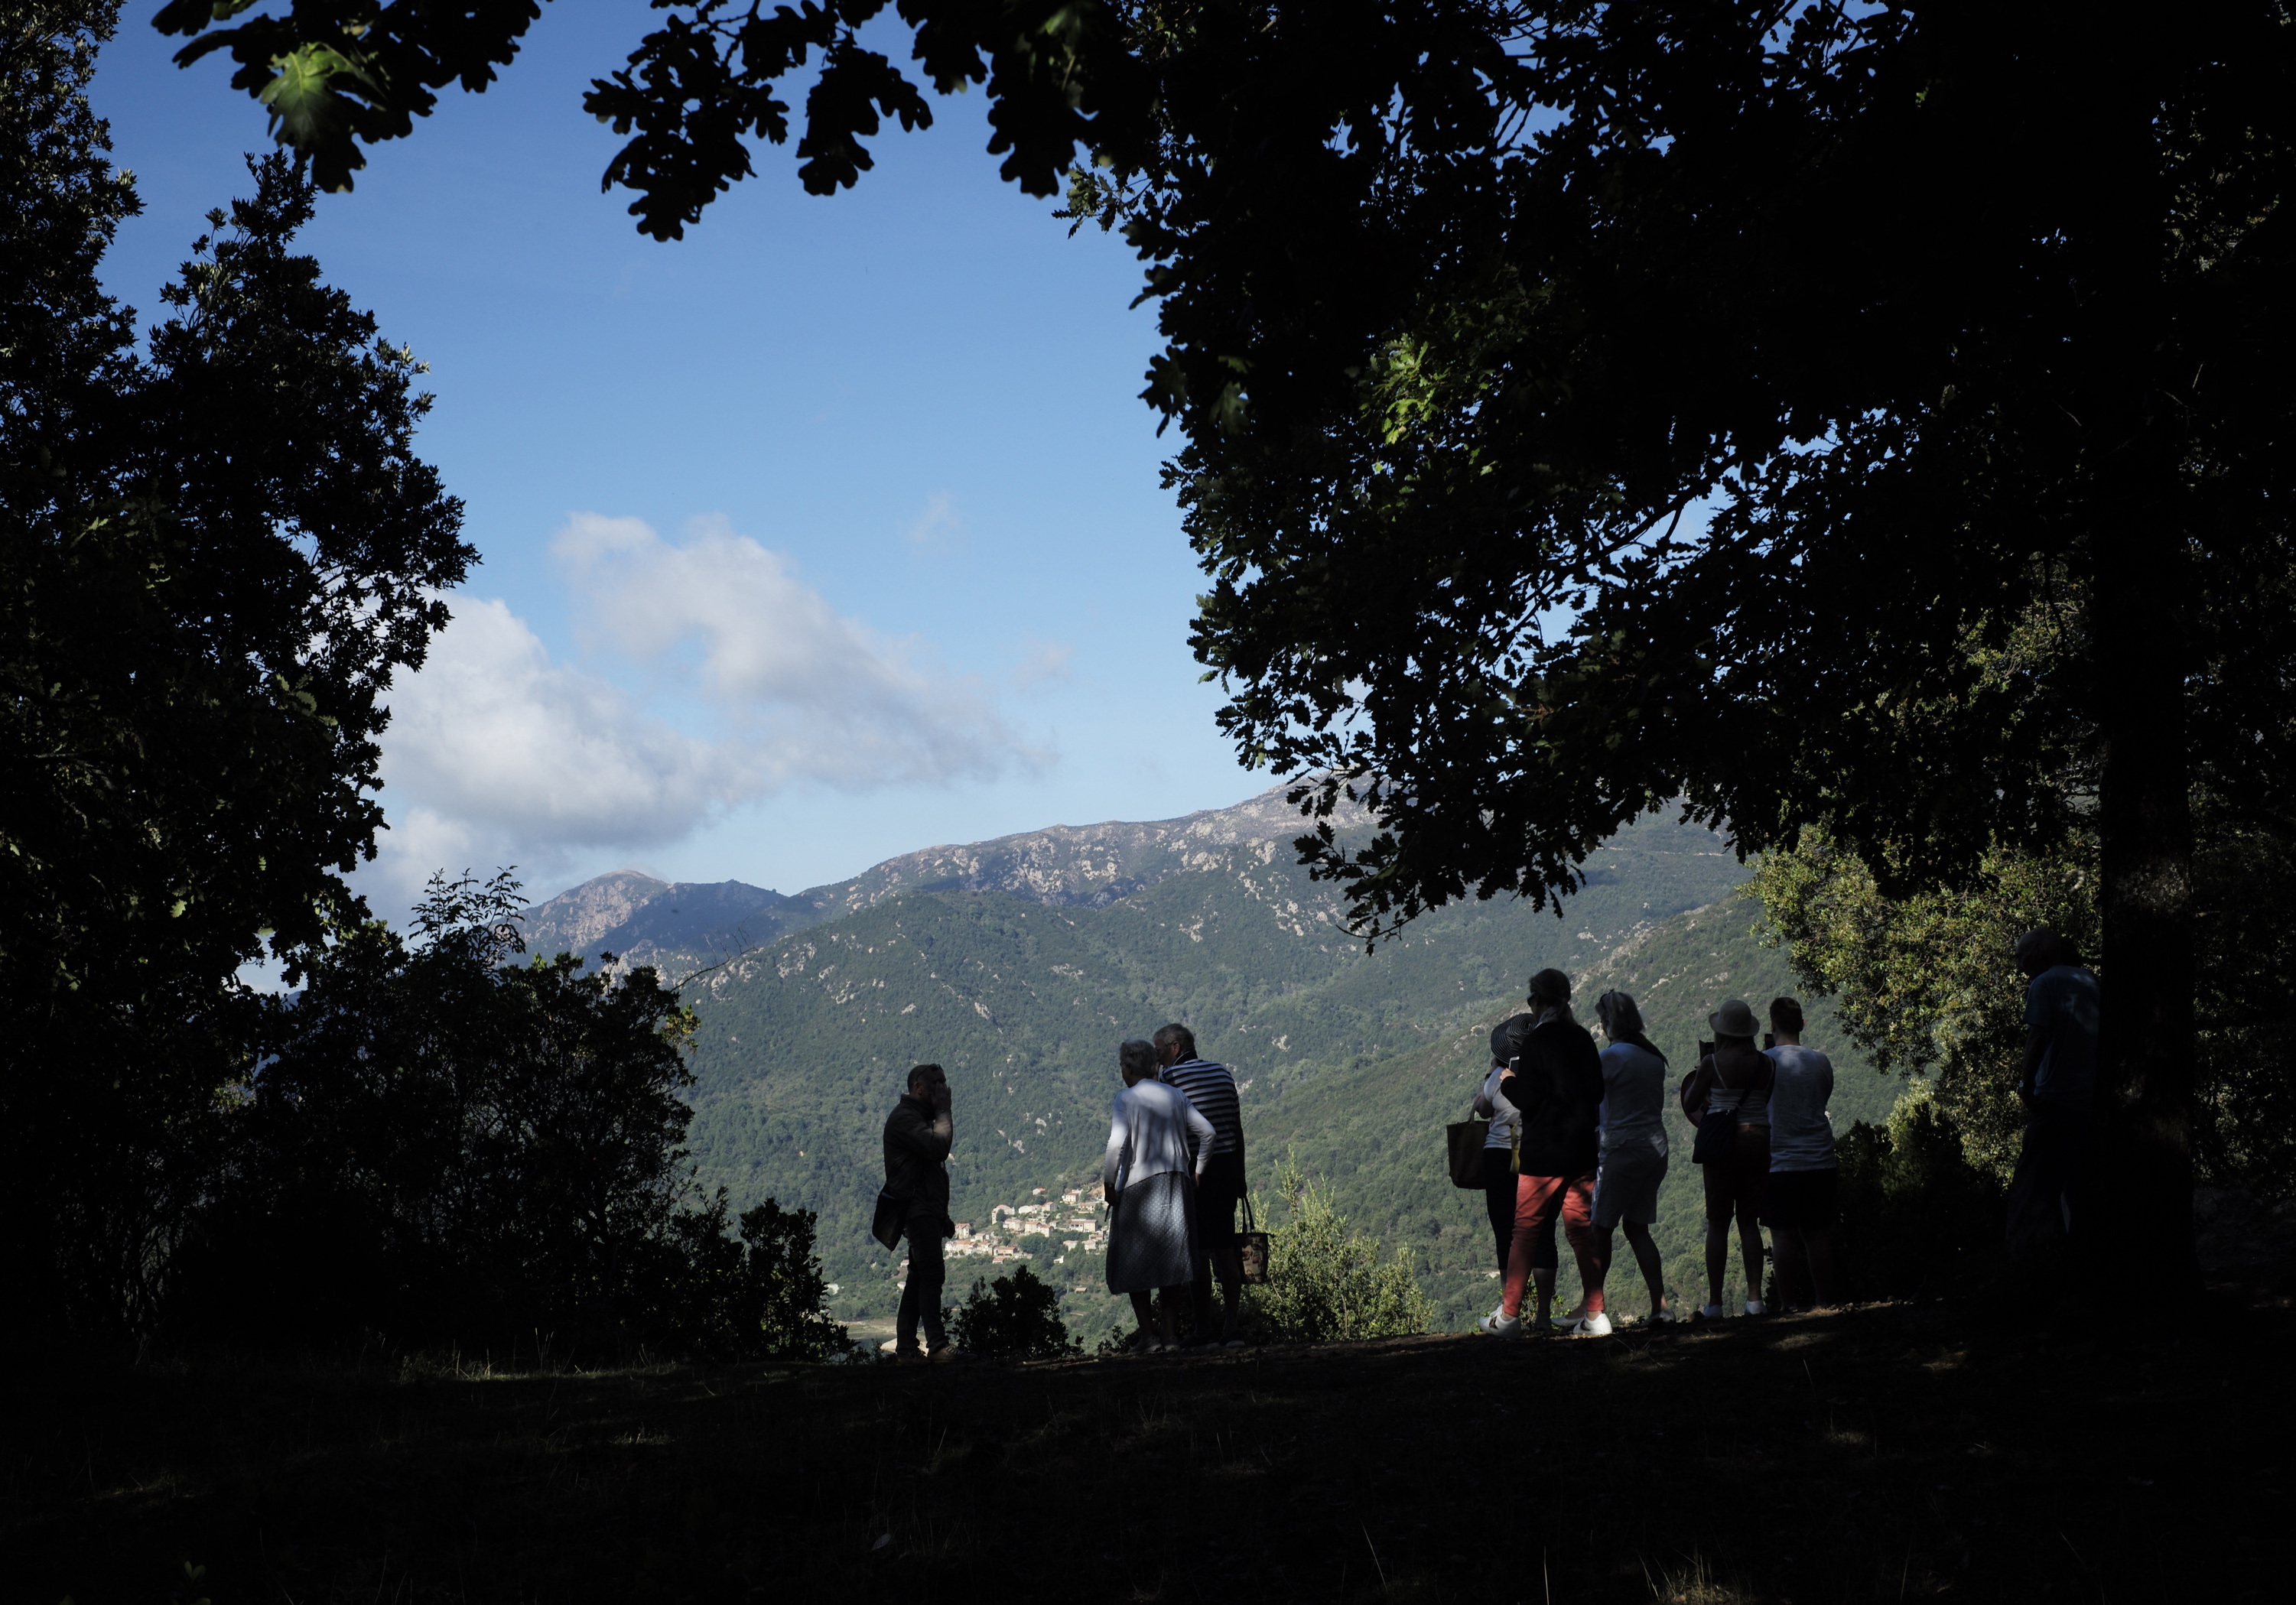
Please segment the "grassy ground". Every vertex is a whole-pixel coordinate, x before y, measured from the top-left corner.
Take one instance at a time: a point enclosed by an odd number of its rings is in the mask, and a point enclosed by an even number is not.
[[[2227,1285],[2210,1316],[2145,1327],[2115,1311],[2079,1330],[2004,1330],[1972,1306],[1886,1306],[1578,1342],[1433,1337],[1317,1349],[1013,1367],[654,1368],[553,1375],[408,1365],[96,1364],[11,1375],[0,1487],[1,1598],[37,1601],[406,1601],[1012,1600],[1101,1601],[2087,1600],[2285,1598],[2292,1311],[2282,1281]]]

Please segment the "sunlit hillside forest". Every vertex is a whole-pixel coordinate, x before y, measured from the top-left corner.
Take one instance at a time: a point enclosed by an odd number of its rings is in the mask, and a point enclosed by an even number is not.
[[[660,886],[623,890],[644,900],[610,925],[596,918],[599,891],[581,888],[536,910],[529,924],[546,946],[569,935],[634,948],[673,975],[708,965],[740,905],[824,910],[833,917],[736,956],[685,988],[697,1017],[693,1146],[705,1184],[728,1188],[736,1210],[767,1197],[819,1212],[821,1249],[840,1320],[890,1315],[897,1264],[865,1238],[881,1165],[879,1129],[910,1062],[941,1062],[955,1086],[952,1212],[985,1228],[992,1208],[1097,1180],[1119,1042],[1177,1019],[1238,1075],[1262,1209],[1276,1218],[1271,1176],[1284,1156],[1326,1182],[1344,1215],[1412,1259],[1444,1322],[1457,1327],[1486,1305],[1491,1257],[1480,1193],[1455,1190],[1446,1177],[1444,1133],[1485,1072],[1488,1027],[1520,1007],[1524,978],[1549,963],[1572,973],[1584,1002],[1613,985],[1647,998],[1652,1032],[1681,1072],[1692,1065],[1709,1011],[1727,995],[1767,1001],[1794,987],[1784,955],[1751,934],[1759,910],[1736,895],[1748,872],[1718,836],[1660,814],[1626,831],[1588,861],[1587,887],[1555,912],[1505,898],[1440,910],[1367,954],[1335,924],[1336,902],[1292,862],[1296,819],[1276,791],[1233,808],[1144,829],[1160,835],[1119,849],[1094,832],[1038,832],[958,850],[972,871],[898,890],[918,875],[882,871],[768,905],[754,888]],[[1090,1339],[1119,1318],[1097,1257],[1055,1237],[1027,1240],[1037,1273],[1062,1289],[1070,1327]],[[1679,1116],[1660,1235],[1677,1295],[1702,1300],[1698,1175],[1687,1160],[1687,1126]],[[1885,1118],[1901,1084],[1874,1072],[1826,1027],[1821,1007],[1810,1038],[1838,1055],[1837,1124]],[[952,1297],[988,1265],[952,1259]],[[1644,1301],[1638,1283],[1620,1290],[1628,1311]]]

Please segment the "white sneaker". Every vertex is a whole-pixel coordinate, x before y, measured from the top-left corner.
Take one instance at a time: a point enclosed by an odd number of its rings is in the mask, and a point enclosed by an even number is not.
[[[1707,1320],[1720,1320],[1726,1318],[1728,1313],[1725,1306],[1710,1303],[1702,1306],[1699,1312],[1700,1316]]]
[[[1763,1301],[1758,1299],[1747,1301],[1744,1307],[1747,1316],[1762,1316],[1767,1313],[1767,1307]]]
[[[1596,1337],[1611,1335],[1612,1328],[1606,1313],[1597,1312],[1591,1314],[1584,1314],[1567,1322],[1557,1322],[1558,1326],[1568,1335],[1573,1337]]]
[[[1654,1324],[1680,1323],[1686,1320],[1685,1316],[1669,1307],[1654,1310],[1646,1319],[1648,1322]]]
[[[1519,1317],[1511,1320],[1496,1311],[1478,1320],[1477,1330],[1483,1334],[1499,1337],[1518,1337],[1522,1334],[1523,1324]]]

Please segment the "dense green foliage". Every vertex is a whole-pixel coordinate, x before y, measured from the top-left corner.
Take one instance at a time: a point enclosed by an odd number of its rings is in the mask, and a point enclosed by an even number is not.
[[[1794,848],[1767,854],[1744,891],[1764,909],[1766,940],[1786,948],[1801,985],[1832,997],[1848,1035],[1881,1069],[1931,1077],[1936,1105],[1977,1170],[2005,1183],[2016,1159],[2023,1116],[2014,1095],[2021,1053],[2024,979],[2005,959],[2021,931],[2045,925],[2069,936],[2086,954],[2096,953],[2099,931],[2096,840],[2077,831],[2051,851],[1988,850],[1966,885],[1890,897],[1857,856],[1813,828]],[[2275,1197],[2296,1184],[2296,1081],[2290,1056],[2296,1016],[2283,979],[2296,962],[2296,832],[2252,806],[2230,808],[2202,799],[2195,856],[2194,1153],[2202,1180]],[[2116,971],[2112,985],[2144,987],[2142,971]]]
[[[658,1232],[634,1245],[633,1265],[613,1339],[625,1344],[631,1338],[673,1354],[734,1359],[816,1362],[849,1356],[853,1348],[845,1329],[824,1314],[829,1293],[815,1244],[816,1218],[810,1210],[784,1210],[772,1199],[742,1213],[735,1233],[726,1231],[727,1208],[723,1190],[701,1208],[679,1208],[661,1222]]]
[[[2001,1233],[2003,1179],[1971,1163],[1967,1142],[1927,1083],[1915,1083],[1914,1095],[1903,1100],[1882,1126],[1858,1120],[1837,1138],[1841,1216],[1838,1247],[1845,1298],[1915,1298],[1985,1287],[1998,1298],[2005,1268]]]
[[[726,1200],[699,1198],[684,1152],[693,1015],[644,969],[623,979],[587,975],[574,957],[516,963],[516,885],[504,875],[489,883],[435,881],[415,916],[416,944],[371,923],[308,959],[303,991],[267,1003],[263,1062],[221,1125],[226,1160],[164,1306],[182,1339],[321,1344],[373,1331],[402,1344],[511,1348],[550,1332],[561,1354],[650,1345],[687,1352],[816,1358],[844,1347],[843,1334],[820,1315],[824,1284],[812,1250],[813,1217],[768,1200],[742,1215],[738,1241],[726,1232]]]
[[[1402,1336],[1428,1331],[1438,1313],[1417,1284],[1408,1248],[1383,1258],[1379,1240],[1352,1224],[1337,1206],[1331,1185],[1304,1174],[1289,1157],[1274,1168],[1276,1209],[1269,1211],[1268,1283],[1247,1290],[1244,1330],[1262,1340],[1316,1342]]]
[[[1890,898],[1859,859],[1813,828],[1793,849],[1767,855],[1745,890],[1762,908],[1769,943],[1785,946],[1802,984],[1835,1000],[1838,1015],[1853,1040],[1885,1070],[1934,1075],[1937,1106],[1962,1138],[1970,1164],[2005,1183],[2016,1161],[2023,1118],[2015,1093],[2023,1043],[2024,979],[2011,959],[2019,935],[2044,925],[2062,932],[2086,954],[2097,951],[2095,841],[2091,834],[2075,834],[2059,852],[2039,856],[1995,848],[1984,855],[1970,885]]]
[[[473,552],[459,539],[460,507],[414,450],[419,366],[291,249],[314,193],[283,155],[258,164],[253,196],[220,213],[164,298],[170,313],[139,349],[134,314],[102,291],[96,268],[119,222],[137,205],[86,102],[87,81],[116,9],[105,1],[11,0],[0,12],[0,990],[10,1027],[0,1052],[0,1191],[12,1222],[0,1273],[17,1293],[91,1329],[149,1323],[176,1237],[207,1183],[222,1087],[245,1072],[256,1003],[235,977],[266,949],[286,961],[355,909],[340,875],[373,849],[383,695],[397,671],[417,665]]]

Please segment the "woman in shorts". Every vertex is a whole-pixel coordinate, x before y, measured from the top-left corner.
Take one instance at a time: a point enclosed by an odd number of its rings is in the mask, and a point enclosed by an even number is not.
[[[1594,1194],[1592,1222],[1605,1276],[1612,1257],[1613,1230],[1621,1224],[1649,1291],[1652,1322],[1665,1322],[1679,1320],[1666,1301],[1660,1256],[1650,1229],[1658,1218],[1658,1195],[1669,1166],[1669,1148],[1662,1115],[1667,1072],[1666,1056],[1648,1039],[1636,1001],[1625,992],[1609,991],[1598,999],[1595,1011],[1608,1043],[1601,1055],[1604,1093],[1600,1163]]]
[[[1734,1126],[1736,1137],[1724,1154],[1703,1166],[1709,1298],[1700,1314],[1710,1320],[1726,1314],[1722,1300],[1732,1220],[1737,1223],[1746,1276],[1745,1314],[1757,1316],[1767,1313],[1762,1300],[1764,1254],[1759,1216],[1768,1177],[1770,1131],[1768,1101],[1775,1066],[1753,1044],[1760,1027],[1749,1003],[1731,998],[1709,1018],[1715,1035],[1714,1049],[1684,1081],[1680,1105],[1694,1126],[1719,1118]]]

